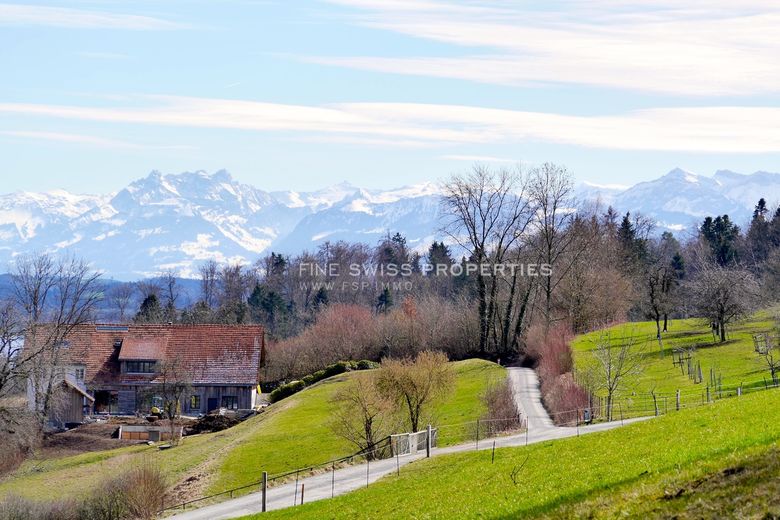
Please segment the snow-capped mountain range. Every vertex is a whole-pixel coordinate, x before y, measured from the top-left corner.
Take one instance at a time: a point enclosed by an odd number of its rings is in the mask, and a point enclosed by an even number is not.
[[[343,240],[373,244],[389,232],[405,234],[411,247],[425,249],[436,236],[439,222],[439,188],[434,182],[388,190],[367,190],[344,183],[313,192],[268,192],[236,181],[224,170],[210,175],[203,171],[169,175],[153,172],[116,193],[105,195],[75,195],[60,190],[42,193],[18,192],[0,196],[0,272],[4,271],[17,254],[33,251],[72,252],[90,261],[109,276],[122,280],[150,276],[170,267],[185,277],[196,275],[197,267],[206,260],[251,262],[270,251],[292,254],[313,249],[323,242]],[[577,189],[580,200],[600,200],[603,206],[612,205],[619,211],[640,212],[656,219],[660,228],[678,231],[691,228],[706,215],[727,213],[738,222],[747,222],[758,198],[765,197],[770,205],[780,202],[780,174],[762,172],[746,175],[720,170],[712,178],[677,169],[662,177],[630,187],[581,184]]]
[[[267,192],[236,181],[224,170],[210,175],[203,171],[164,176],[156,171],[116,193],[102,196],[70,194],[62,191],[39,193],[19,192],[0,196],[0,272],[4,271],[16,254],[33,251],[72,252],[94,263],[95,267],[120,280],[151,276],[165,269],[174,269],[185,277],[195,276],[199,265],[209,259],[225,262],[253,262],[265,252],[295,253],[313,249],[322,242],[343,240],[373,244],[389,231],[400,232],[408,237],[410,245],[423,247],[432,240],[437,227],[438,191],[434,182],[392,190],[366,190],[344,183],[314,192]]]
[[[743,225],[747,224],[759,199],[763,197],[770,208],[776,207],[780,201],[780,174],[760,171],[747,175],[727,170],[720,170],[710,177],[677,168],[654,180],[640,183],[630,187],[612,185],[606,186],[584,183],[578,187],[580,200],[599,200],[603,206],[612,206],[621,212],[630,211],[652,217],[656,221],[657,229],[678,232],[694,229],[707,216],[727,214],[736,222]]]

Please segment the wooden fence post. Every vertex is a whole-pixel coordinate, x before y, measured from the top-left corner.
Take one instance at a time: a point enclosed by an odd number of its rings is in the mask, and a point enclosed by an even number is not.
[[[426,451],[426,458],[430,458],[431,454],[432,442],[432,429],[431,424],[428,424],[427,427]]]
[[[268,473],[265,471],[263,471],[262,476],[262,487],[261,510],[262,512],[266,512],[267,490]]]

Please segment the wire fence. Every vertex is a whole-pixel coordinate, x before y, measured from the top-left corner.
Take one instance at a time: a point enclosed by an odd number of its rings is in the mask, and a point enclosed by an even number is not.
[[[693,408],[710,404],[718,400],[736,397],[753,392],[768,390],[780,387],[780,379],[761,378],[756,380],[729,385],[715,384],[702,385],[697,388],[679,389],[674,392],[648,392],[614,396],[610,399],[604,396],[591,396],[588,406],[573,410],[550,414],[557,426],[571,426],[608,421],[623,420],[641,417],[663,415],[670,412]]]
[[[285,507],[303,504],[307,493],[304,481],[309,482],[310,494],[313,486],[316,499],[335,496],[339,479],[355,481],[355,473],[337,477],[337,470],[365,463],[365,483],[394,471],[400,473],[401,463],[428,455],[432,448],[465,444],[473,441],[475,450],[483,449],[493,447],[495,457],[496,439],[501,446],[501,438],[511,436],[512,445],[529,444],[529,433],[536,425],[530,425],[527,417],[519,415],[514,417],[483,419],[441,425],[417,432],[390,435],[375,443],[370,447],[347,456],[273,475],[262,472],[262,477],[250,483],[216,493],[166,506],[160,513],[186,509],[224,497],[232,498],[255,491],[262,492],[264,511],[266,492],[282,484],[295,483],[273,497],[277,504],[282,500]],[[705,386],[699,389],[678,390],[672,394],[654,392],[613,397],[611,401],[603,396],[593,396],[588,406],[549,414],[555,426],[577,428],[578,435],[581,427],[611,421],[624,421],[636,418],[661,415],[712,403],[717,400],[739,396],[748,393],[780,387],[779,381],[758,380],[731,386]]]
[[[367,450],[363,450],[347,456],[317,464],[269,476],[263,471],[263,477],[250,483],[208,495],[170,505],[159,511],[159,513],[178,509],[183,510],[190,506],[221,497],[228,496],[232,499],[243,491],[256,488],[255,491],[260,491],[264,487],[272,486],[276,483],[287,482],[294,478],[297,484],[301,478],[315,474],[319,472],[339,469],[347,465],[351,465],[357,462],[366,461],[384,454],[390,453],[390,437],[386,437],[376,443],[374,448]]]
[[[263,472],[263,477],[244,485],[208,495],[166,506],[160,513],[175,511],[182,511],[211,502],[219,498],[232,498],[252,492],[268,490],[281,484],[288,484],[294,482],[290,506],[301,505],[305,499],[305,488],[302,480],[317,476],[317,498],[323,498],[324,478],[330,477],[330,496],[334,496],[338,482],[337,470],[350,466],[366,464],[366,486],[370,483],[372,476],[377,477],[388,473],[388,464],[395,464],[394,470],[400,473],[401,459],[415,458],[430,455],[430,449],[438,447],[442,439],[449,445],[457,444],[472,440],[478,445],[480,440],[493,436],[520,432],[527,423],[519,417],[480,420],[439,426],[417,432],[397,434],[386,437],[377,442],[369,449],[365,449],[344,457],[274,475],[268,475]],[[354,481],[355,475],[350,475],[346,478]],[[380,464],[380,469],[371,470]]]

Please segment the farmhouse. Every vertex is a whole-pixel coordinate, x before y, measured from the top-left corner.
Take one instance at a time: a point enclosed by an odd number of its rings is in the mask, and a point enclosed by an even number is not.
[[[195,415],[219,408],[238,409],[253,408],[256,403],[261,357],[264,350],[264,328],[257,325],[227,325],[205,324],[190,325],[152,324],[85,324],[74,329],[68,336],[66,342],[69,371],[75,374],[76,384],[94,397],[94,401],[86,399],[84,403],[95,413],[130,414],[140,411],[146,412],[160,400],[154,393],[166,376],[161,368],[172,363],[179,367],[179,377],[185,380],[189,389],[180,402],[181,413]]]

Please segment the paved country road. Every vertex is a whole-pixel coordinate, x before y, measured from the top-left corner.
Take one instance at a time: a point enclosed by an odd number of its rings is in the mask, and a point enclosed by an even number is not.
[[[364,487],[382,477],[397,471],[397,465],[403,466],[426,456],[424,452],[413,455],[402,456],[398,459],[388,459],[349,466],[335,471],[335,480],[333,471],[301,479],[297,488],[294,482],[269,488],[267,494],[267,510],[282,509],[300,502],[300,485],[305,484],[305,503],[343,494]],[[495,439],[496,447],[517,446],[606,430],[621,426],[621,421],[576,427],[556,427],[542,405],[538,380],[535,372],[528,368],[508,368],[510,380],[520,409],[528,420],[528,433],[496,438],[482,443],[479,449],[491,449]],[[179,513],[169,517],[178,520],[223,520],[261,512],[261,493],[255,492],[242,497]],[[475,443],[471,442],[454,446],[432,449],[432,456],[475,450]],[[627,424],[641,419],[624,420]]]

